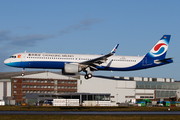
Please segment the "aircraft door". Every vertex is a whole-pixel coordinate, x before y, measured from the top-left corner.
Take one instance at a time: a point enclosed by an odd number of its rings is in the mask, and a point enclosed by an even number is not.
[[[21,63],[23,67],[25,67],[26,55],[27,54],[21,54]]]

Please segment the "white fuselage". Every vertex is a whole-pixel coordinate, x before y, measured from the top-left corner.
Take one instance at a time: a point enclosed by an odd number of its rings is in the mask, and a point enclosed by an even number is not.
[[[97,58],[103,55],[97,55],[79,54],[64,54],[46,53],[20,53],[12,55],[15,57],[12,57],[12,56],[4,61],[5,64],[9,66],[15,67],[26,68],[38,68],[57,69],[63,69],[65,63],[79,63]],[[127,68],[132,67],[137,64],[141,62],[144,57],[134,56],[114,56],[116,55],[109,57],[105,63],[103,63],[99,66],[97,66],[98,69],[103,70],[103,69],[106,70],[105,67],[108,67],[107,71],[108,70],[118,70]]]

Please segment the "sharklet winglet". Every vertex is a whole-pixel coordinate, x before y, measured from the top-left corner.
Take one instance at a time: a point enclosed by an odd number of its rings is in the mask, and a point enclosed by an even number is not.
[[[113,55],[115,53],[119,45],[118,43],[113,49],[111,52]]]

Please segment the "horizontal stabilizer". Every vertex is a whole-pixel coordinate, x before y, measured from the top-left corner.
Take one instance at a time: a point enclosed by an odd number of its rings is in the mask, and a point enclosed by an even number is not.
[[[159,60],[155,60],[156,63],[170,63],[174,61],[172,59],[174,58],[165,58],[167,59]]]

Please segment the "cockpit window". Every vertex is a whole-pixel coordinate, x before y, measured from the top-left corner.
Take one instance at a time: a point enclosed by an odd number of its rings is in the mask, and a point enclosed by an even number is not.
[[[10,56],[10,58],[16,58],[16,56]]]

